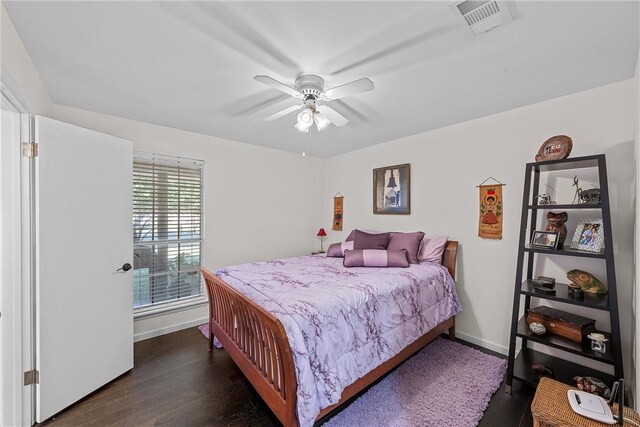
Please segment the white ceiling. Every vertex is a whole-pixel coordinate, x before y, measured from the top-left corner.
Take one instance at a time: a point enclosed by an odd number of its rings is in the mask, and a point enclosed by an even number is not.
[[[326,157],[633,77],[639,42],[639,1],[514,2],[517,20],[484,36],[474,37],[459,22],[445,2],[52,2],[3,2],[55,103],[294,152],[309,151],[312,155]],[[305,135],[294,129],[295,113],[270,123],[261,118],[290,105],[292,99],[251,79],[257,74],[267,74],[291,86],[299,73],[319,73],[330,87],[366,76],[375,82],[375,91],[331,102],[331,106],[351,120],[347,125]]]

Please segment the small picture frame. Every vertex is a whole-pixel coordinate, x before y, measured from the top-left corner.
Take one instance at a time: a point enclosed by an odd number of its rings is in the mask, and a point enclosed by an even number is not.
[[[604,240],[604,229],[602,219],[596,218],[581,218],[579,221],[574,234],[570,248],[590,252],[600,252],[603,246]]]
[[[543,248],[555,250],[557,248],[559,240],[559,233],[557,232],[545,231],[537,230],[533,232],[530,244],[531,247]]]

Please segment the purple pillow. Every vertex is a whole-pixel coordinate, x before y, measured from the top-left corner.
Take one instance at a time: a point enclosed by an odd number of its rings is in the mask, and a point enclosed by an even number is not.
[[[365,250],[346,250],[343,262],[344,267],[409,267],[406,249],[389,251],[387,250],[367,249]]]
[[[354,245],[353,241],[346,242],[336,243],[329,245],[326,255],[328,257],[344,257],[345,250],[353,250],[353,245]]]
[[[399,250],[404,249],[407,251],[409,262],[415,264],[419,263],[418,254],[421,242],[426,233],[421,232],[403,233],[395,232],[391,232],[387,250]]]
[[[444,250],[446,244],[448,240],[448,236],[433,236],[425,235],[420,246],[418,257],[420,261],[425,261],[437,263],[441,263]]]
[[[353,241],[354,240],[354,236],[356,229],[352,230],[345,240],[345,242]],[[380,234],[385,232],[373,230],[358,230],[369,234]]]
[[[375,249],[386,250],[390,237],[390,233],[372,234],[366,233],[359,230],[354,230],[354,250]]]

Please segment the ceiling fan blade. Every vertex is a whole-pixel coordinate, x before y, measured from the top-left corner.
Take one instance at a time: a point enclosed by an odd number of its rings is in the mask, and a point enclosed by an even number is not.
[[[267,117],[266,117],[262,120],[266,121],[272,121],[291,113],[301,108],[303,106],[301,105],[296,105],[294,106],[288,107]]]
[[[333,100],[338,99],[360,93],[371,91],[374,87],[374,83],[369,79],[365,77],[330,89],[325,91],[324,94],[327,98]]]
[[[335,126],[340,127],[345,125],[350,121],[327,105],[321,105],[317,107],[319,112],[332,122]]]
[[[302,98],[302,94],[293,88],[272,78],[268,76],[262,75],[256,75],[253,79],[264,84],[272,87],[293,97]]]

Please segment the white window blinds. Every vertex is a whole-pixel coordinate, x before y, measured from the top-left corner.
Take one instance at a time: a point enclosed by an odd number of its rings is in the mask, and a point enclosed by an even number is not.
[[[134,249],[134,308],[138,309],[180,300],[202,296],[203,290],[200,277],[202,230],[202,177],[204,162],[195,160],[144,153],[135,153],[133,172],[133,227]]]

